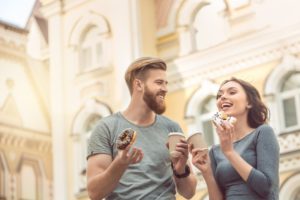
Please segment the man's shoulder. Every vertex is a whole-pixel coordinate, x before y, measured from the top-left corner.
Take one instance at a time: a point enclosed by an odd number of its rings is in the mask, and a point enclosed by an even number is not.
[[[162,115],[157,115],[157,122],[160,123],[167,125],[169,127],[180,127],[179,123],[178,123],[174,120],[173,120],[166,116]]]
[[[178,123],[168,117],[163,115],[157,115],[157,119],[163,121],[170,123],[176,123],[176,124]]]
[[[118,120],[119,116],[119,112],[115,113],[114,113],[108,116],[103,117],[98,121],[97,125],[111,125],[109,124],[116,122],[114,121]]]

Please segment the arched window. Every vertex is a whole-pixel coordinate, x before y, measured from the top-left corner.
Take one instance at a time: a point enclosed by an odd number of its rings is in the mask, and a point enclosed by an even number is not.
[[[112,49],[111,40],[112,39],[109,24],[105,17],[101,15],[94,12],[89,12],[85,15],[80,17],[72,27],[70,31],[69,44],[71,56],[69,61],[72,66],[74,66],[75,74],[81,74],[93,70],[100,69],[105,71],[109,69],[111,64]]]
[[[226,7],[224,1],[222,0],[215,0],[209,5],[204,7],[196,14],[195,19],[193,25],[195,29],[195,37],[197,46],[197,50],[200,50],[208,48],[216,45],[219,44],[224,41],[229,37],[229,25],[226,18],[224,18],[223,14]]]
[[[281,107],[283,115],[282,126],[283,126],[285,130],[298,129],[300,128],[300,118],[299,114],[300,106],[300,72],[289,75],[286,79],[281,86],[279,97],[281,105]]]
[[[188,133],[202,132],[209,146],[218,142],[215,131],[211,121],[213,114],[217,111],[216,102],[216,96],[219,86],[209,80],[203,80],[200,87],[192,96],[187,105],[186,109],[185,114],[187,121],[188,129]]]
[[[31,200],[42,199],[43,194],[42,190],[44,187],[42,171],[42,167],[40,165],[39,161],[34,158],[31,158],[26,155],[25,155],[23,156],[22,156],[18,165],[18,177],[17,181],[18,185],[17,187],[18,189],[18,198],[16,199],[27,200]]]
[[[33,200],[37,199],[37,176],[34,170],[33,166],[31,166],[26,164],[22,166],[20,174],[21,184],[21,190],[20,199],[25,200]]]
[[[74,120],[73,129],[72,140],[73,138],[74,151],[73,155],[74,159],[74,191],[77,194],[86,191],[86,187],[87,183],[86,180],[87,150],[88,140],[93,130],[97,123],[100,119],[109,115],[112,113],[111,109],[106,105],[100,102],[95,99],[89,99],[80,111],[79,111]]]
[[[215,130],[212,124],[211,120],[215,110],[216,110],[216,100],[215,96],[210,96],[206,98],[202,104],[200,104],[199,110],[199,114],[197,118],[198,118],[197,122],[198,122],[204,134],[204,136],[208,145],[210,146],[216,142],[217,140],[215,136]]]
[[[271,116],[270,121],[270,125],[274,128],[276,133],[284,133],[294,131],[300,129],[300,112],[299,114],[300,106],[300,60],[296,57],[292,55],[285,55],[282,59],[282,61],[271,73],[266,81],[265,86],[265,90],[264,94],[266,101],[266,103],[270,110]]]
[[[79,172],[80,180],[80,189],[78,190],[82,191],[86,190],[86,183],[87,185],[86,178],[86,171],[87,159],[86,161],[87,153],[87,148],[88,140],[90,137],[93,129],[98,121],[102,118],[100,115],[96,114],[92,114],[86,121],[85,125],[84,130],[80,135],[79,142],[80,148],[79,154],[81,159],[79,163],[80,165]]]
[[[88,30],[83,36],[81,40],[79,54],[80,72],[84,72],[99,68],[104,66],[105,63],[103,61],[104,57],[104,53],[103,49],[105,44],[105,42],[102,37],[100,30],[96,27],[94,26],[88,29]]]

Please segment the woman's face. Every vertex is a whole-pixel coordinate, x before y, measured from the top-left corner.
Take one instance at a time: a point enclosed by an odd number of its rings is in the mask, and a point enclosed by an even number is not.
[[[223,111],[227,114],[231,116],[235,116],[235,117],[243,115],[247,115],[248,111],[247,107],[248,103],[247,96],[245,92],[245,91],[240,84],[234,81],[229,81],[221,86],[218,92],[217,97],[217,106],[219,111]]]

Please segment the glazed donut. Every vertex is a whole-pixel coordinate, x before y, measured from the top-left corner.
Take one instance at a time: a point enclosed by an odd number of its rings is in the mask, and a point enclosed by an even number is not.
[[[231,124],[235,124],[237,120],[236,119],[235,117],[229,116],[225,113],[222,111],[220,111],[216,113],[212,116],[212,120],[214,124],[221,125],[223,124],[223,121],[227,121]]]
[[[123,130],[119,136],[118,137],[116,142],[117,146],[117,149],[122,150],[124,150],[127,146],[131,145],[135,142],[136,136],[136,131],[133,130],[129,128],[124,130]]]

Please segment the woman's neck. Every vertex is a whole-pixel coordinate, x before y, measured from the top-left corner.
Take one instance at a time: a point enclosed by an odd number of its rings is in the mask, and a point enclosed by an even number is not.
[[[243,138],[247,135],[251,133],[254,129],[255,128],[252,128],[248,125],[247,118],[242,118],[244,119],[237,119],[237,121],[235,125],[235,141],[238,140],[242,139]]]

